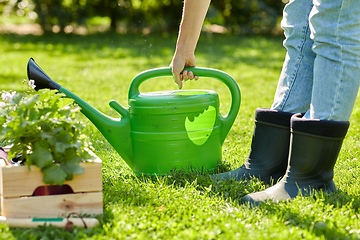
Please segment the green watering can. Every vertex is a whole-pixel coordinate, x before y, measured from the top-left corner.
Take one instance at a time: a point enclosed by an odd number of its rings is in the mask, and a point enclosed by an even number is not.
[[[114,100],[110,101],[109,106],[121,115],[120,119],[110,117],[95,109],[83,100],[48,77],[31,57],[27,65],[28,78],[35,81],[36,90],[46,88],[55,89],[73,99],[81,108],[82,113],[93,123],[136,174],[152,174],[163,175],[174,169],[184,169],[213,170],[222,157],[222,145],[239,111],[241,95],[238,85],[232,77],[222,71],[206,68],[186,68],[186,70],[191,71],[197,76],[214,78],[220,80],[230,89],[232,103],[227,116],[222,116],[219,112],[219,97],[215,91],[207,90],[181,90],[140,93],[139,86],[145,81],[159,77],[172,76],[170,68],[158,68],[145,71],[135,76],[130,85],[128,96],[128,108],[124,107]]]

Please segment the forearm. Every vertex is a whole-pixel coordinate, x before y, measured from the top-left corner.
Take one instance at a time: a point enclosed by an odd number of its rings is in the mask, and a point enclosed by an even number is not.
[[[192,72],[182,71],[186,66],[195,67],[195,58],[194,54],[195,50],[200,34],[203,23],[211,0],[184,0],[184,6],[182,20],[180,26],[179,33],[174,56],[170,65],[173,74],[174,80],[178,85],[180,90],[182,87],[182,79],[193,79],[198,77],[194,76]]]
[[[177,43],[176,47],[176,51],[180,51],[184,53],[193,53],[195,50],[197,42],[199,38],[203,23],[211,0],[184,0],[184,6],[182,20],[180,26],[179,34]]]

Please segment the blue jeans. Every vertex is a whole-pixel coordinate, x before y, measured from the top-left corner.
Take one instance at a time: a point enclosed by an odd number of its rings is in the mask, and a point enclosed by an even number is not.
[[[285,32],[284,46],[287,52],[274,99],[272,109],[295,113],[305,113],[305,118],[312,119],[321,119],[341,121],[349,120],[358,92],[360,81],[360,0],[291,0],[284,8],[283,19],[281,25]]]

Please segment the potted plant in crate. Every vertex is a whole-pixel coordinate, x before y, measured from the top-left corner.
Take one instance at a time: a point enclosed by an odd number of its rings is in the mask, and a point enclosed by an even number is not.
[[[18,163],[8,167],[1,167],[1,211],[3,216],[20,217],[64,217],[68,212],[73,211],[81,213],[102,213],[102,200],[101,161],[88,149],[92,147],[86,136],[80,133],[84,125],[75,118],[81,108],[75,106],[72,99],[67,98],[62,94],[52,90],[42,90],[38,92],[33,91],[21,92],[2,92],[2,102],[0,98],[0,138],[2,142],[12,146],[8,154],[10,159],[19,154],[22,156]],[[49,194],[50,196],[38,196]],[[55,195],[51,195],[51,190]]]

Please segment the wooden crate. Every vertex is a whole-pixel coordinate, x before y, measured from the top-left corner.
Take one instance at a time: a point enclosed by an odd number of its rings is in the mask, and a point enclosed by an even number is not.
[[[84,162],[80,164],[84,169],[84,174],[74,175],[73,180],[63,183],[70,186],[74,193],[42,196],[32,196],[34,191],[37,187],[46,185],[42,182],[43,176],[40,169],[35,166],[31,166],[30,172],[27,166],[6,166],[0,168],[0,173],[1,215],[8,218],[57,218],[66,217],[69,213],[74,212],[81,214],[101,214],[103,210],[102,179],[102,167],[101,160],[97,158],[95,162]]]

